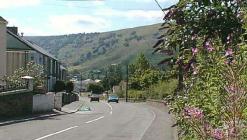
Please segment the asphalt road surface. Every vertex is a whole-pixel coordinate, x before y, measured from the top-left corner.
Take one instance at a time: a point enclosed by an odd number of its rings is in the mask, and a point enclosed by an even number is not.
[[[10,124],[0,126],[0,140],[171,140],[175,139],[173,130],[171,127],[172,124],[170,116],[168,114],[157,109],[149,106],[144,103],[126,103],[122,102],[118,103],[111,103],[109,104],[104,101],[90,103],[87,99],[83,99],[84,105],[82,108],[82,110],[86,107],[90,107],[91,111],[80,111],[74,113],[48,117]],[[78,104],[72,105],[71,104],[72,108]]]

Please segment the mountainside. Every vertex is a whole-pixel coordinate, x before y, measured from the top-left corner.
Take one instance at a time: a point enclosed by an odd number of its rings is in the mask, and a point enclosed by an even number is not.
[[[146,26],[127,29],[109,32],[101,33],[90,33],[86,34],[84,33],[67,35],[55,36],[41,36],[25,37],[29,40],[37,44],[47,50],[54,55],[60,60],[69,66],[69,70],[73,72],[86,72],[91,70],[104,68],[108,65],[113,64],[122,64],[131,63],[136,56],[141,52],[145,54],[151,62],[152,64],[156,64],[164,57],[157,54],[152,54],[152,47],[156,42],[159,35],[158,30],[160,28],[160,24],[156,24],[154,25]]]

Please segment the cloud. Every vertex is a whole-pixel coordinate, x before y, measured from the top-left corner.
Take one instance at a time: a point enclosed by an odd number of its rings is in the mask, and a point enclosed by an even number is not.
[[[92,32],[97,32],[101,31],[110,26],[110,24],[107,20],[100,17],[85,15],[62,15],[60,16],[51,16],[49,19],[50,22],[49,23],[51,29],[56,31],[55,35],[56,34],[67,34],[71,33]]]
[[[161,10],[126,10],[124,11],[120,10],[116,10],[108,8],[109,9],[100,10],[95,13],[95,15],[99,15],[105,17],[122,17],[135,20],[140,19],[146,20],[150,20],[163,19],[161,18],[165,15],[164,14]]]
[[[153,3],[156,1],[154,0],[120,0],[118,1],[130,2],[143,3]],[[174,3],[179,1],[177,0],[156,0],[160,3],[169,3],[173,2]],[[111,0],[113,1],[115,0]]]
[[[11,8],[15,7],[19,7],[32,6],[40,4],[41,0],[0,0],[0,9],[4,9],[8,8],[12,7]]]

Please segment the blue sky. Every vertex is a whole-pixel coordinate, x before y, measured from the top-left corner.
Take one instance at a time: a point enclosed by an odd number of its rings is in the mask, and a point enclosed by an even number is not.
[[[156,4],[154,0],[89,0],[85,1],[53,0],[0,0],[0,15],[4,18],[9,22],[9,26],[15,26],[19,27],[19,32],[23,32],[25,36],[26,35],[56,35],[76,33],[103,32],[146,25],[162,22],[163,14],[162,12]],[[163,7],[167,7],[177,2],[179,0],[158,0]]]

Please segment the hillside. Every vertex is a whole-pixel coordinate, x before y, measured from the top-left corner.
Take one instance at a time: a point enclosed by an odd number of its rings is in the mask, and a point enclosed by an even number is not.
[[[157,54],[152,55],[152,47],[157,40],[155,39],[159,36],[158,29],[160,28],[160,24],[156,24],[154,25],[146,26],[127,29],[109,32],[101,33],[90,33],[86,34],[84,33],[67,35],[55,36],[39,36],[27,37],[27,39],[39,45],[54,55],[60,60],[69,66],[69,71],[74,72],[78,71],[83,73],[94,69],[100,69],[114,63],[121,64],[131,63],[136,56],[140,53],[144,53],[153,64],[157,64],[161,60],[161,56]]]

